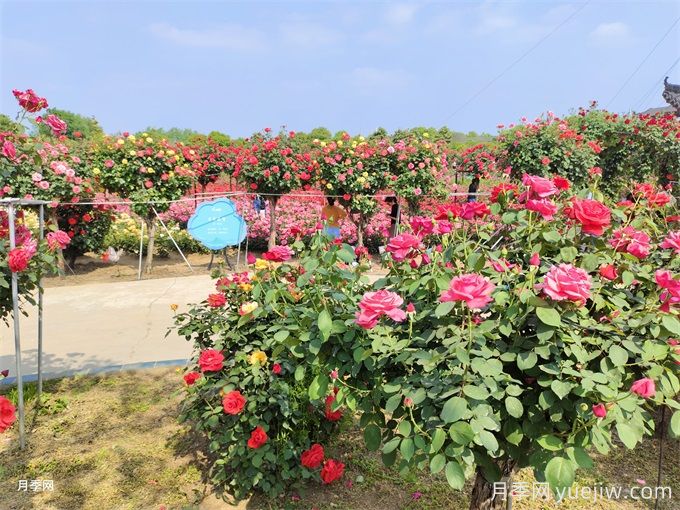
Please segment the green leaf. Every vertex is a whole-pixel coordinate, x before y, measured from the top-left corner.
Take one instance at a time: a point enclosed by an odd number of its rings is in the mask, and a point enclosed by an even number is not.
[[[455,302],[441,302],[436,308],[434,314],[435,312],[435,317],[439,318],[450,313],[452,310],[455,304]]]
[[[294,377],[296,381],[300,381],[304,379],[305,375],[305,367],[302,365],[298,365],[295,370]]]
[[[578,447],[573,448],[574,459],[579,466],[586,469],[591,469],[594,465],[592,460],[584,448]]]
[[[329,382],[328,377],[318,374],[312,381],[308,390],[309,397],[313,400],[318,400],[326,396],[328,389],[328,384]]]
[[[478,435],[478,437],[483,446],[490,452],[493,453],[497,451],[499,447],[498,441],[492,433],[486,430],[482,430]]]
[[[559,397],[557,398],[563,399],[567,395],[568,395],[572,387],[571,383],[563,381],[557,380],[553,380],[551,384],[551,390]]]
[[[394,437],[383,446],[382,451],[384,454],[388,454],[394,451],[399,445],[401,441],[401,437],[395,436],[397,437]]]
[[[569,488],[574,483],[575,475],[575,470],[570,460],[563,457],[553,457],[547,464],[545,470],[545,476],[546,480],[554,491],[562,491]]]
[[[438,452],[441,448],[446,438],[446,432],[441,428],[437,428],[433,434],[431,446],[430,450],[430,454]]]
[[[319,313],[318,320],[318,326],[323,336],[324,340],[328,340],[331,332],[332,326],[332,319],[328,311],[324,309]]]
[[[630,286],[632,282],[633,282],[635,278],[634,274],[628,271],[624,271],[622,274],[622,283],[626,286]]]
[[[446,423],[451,423],[459,420],[464,414],[468,407],[466,400],[460,397],[451,397],[445,404],[440,415],[441,419]]]
[[[525,371],[531,368],[536,365],[537,361],[537,355],[532,351],[528,351],[530,352],[525,352],[518,354],[517,359],[517,365],[520,370]]]
[[[552,308],[537,308],[536,313],[537,317],[545,324],[550,326],[557,327],[561,326],[561,320],[560,315],[556,309]]]
[[[412,458],[415,450],[414,441],[410,438],[406,438],[402,440],[400,447],[400,451],[402,455],[407,461]]]
[[[628,354],[627,350],[617,345],[612,345],[609,349],[608,357],[609,357],[615,366],[619,367],[625,365],[628,360]]]
[[[628,449],[634,449],[640,438],[638,434],[634,428],[626,423],[616,423],[616,430],[620,440],[621,440]]]
[[[398,407],[402,400],[402,396],[400,394],[396,394],[394,395],[388,399],[385,405],[385,411],[388,413],[392,413]]]
[[[461,445],[467,445],[472,441],[474,437],[474,433],[470,425],[466,422],[455,422],[449,429],[449,434],[451,438],[456,444]]]
[[[406,420],[402,420],[397,427],[397,431],[402,435],[404,436],[408,436],[411,434],[412,428],[411,422]]]
[[[435,474],[439,472],[443,469],[446,464],[446,459],[445,455],[441,454],[437,454],[431,459],[430,464],[430,469],[433,474]]]
[[[680,410],[676,410],[673,415],[670,421],[669,426],[669,435],[673,438],[680,438]]]
[[[364,438],[366,446],[369,451],[376,451],[380,448],[381,440],[381,430],[377,425],[373,424],[368,424],[364,430]]]
[[[452,488],[456,490],[460,490],[464,487],[465,481],[465,475],[463,470],[459,464],[455,461],[451,461],[447,463],[445,472],[447,480],[449,484]]]
[[[523,413],[523,406],[519,399],[515,397],[509,396],[505,400],[505,406],[508,413],[515,418],[521,417]]]
[[[288,338],[289,334],[290,334],[288,330],[279,330],[274,336],[274,340],[277,342],[282,342]]]
[[[676,317],[669,315],[664,315],[662,318],[662,324],[669,332],[673,334],[680,335],[680,321]]]
[[[563,449],[563,444],[561,440],[557,437],[553,435],[543,435],[536,440],[539,445],[545,449],[551,451],[557,451]]]
[[[469,397],[473,399],[480,400],[485,400],[490,395],[485,387],[470,385],[466,385],[463,389],[463,393]]]

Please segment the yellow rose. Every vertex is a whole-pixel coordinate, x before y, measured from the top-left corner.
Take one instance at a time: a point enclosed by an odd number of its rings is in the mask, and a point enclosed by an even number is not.
[[[126,165],[128,164],[128,160],[127,159],[123,159],[122,162],[122,164]]]
[[[129,135],[129,137],[128,137],[130,141],[134,142],[136,139],[135,135]]]
[[[257,364],[264,365],[267,361],[267,354],[262,351],[258,350],[254,352],[253,352],[250,357],[250,364],[253,365]]]
[[[362,176],[363,177],[360,177],[356,180],[360,183],[364,183],[366,179]]]
[[[344,146],[343,145],[343,141],[341,140],[340,140],[337,142],[337,146],[340,147]]]
[[[356,141],[352,141],[351,146],[352,148],[356,148],[357,147],[357,143]]]
[[[366,140],[365,139],[365,137],[363,136],[359,136],[359,140],[362,141]]]
[[[257,302],[253,301],[254,302],[250,302],[242,304],[239,310],[239,314],[242,315],[246,315],[251,313],[256,310],[259,306]]]
[[[178,309],[178,305],[176,304],[171,304],[170,307],[172,311],[176,311]]]
[[[153,141],[154,140],[150,137],[147,137],[146,140],[147,143],[152,143]]]
[[[326,147],[327,143],[325,141],[321,141],[323,142],[320,142],[320,146],[322,147]]]
[[[175,177],[174,176],[174,172],[172,171],[171,170],[168,174],[169,178]]]
[[[331,189],[332,188],[332,184],[330,183],[329,183],[326,185],[327,189]]]
[[[368,177],[369,176],[368,172],[364,172],[362,174],[364,177]]]
[[[245,292],[250,292],[248,291],[252,290],[253,285],[246,283],[242,283],[238,285],[240,289]]]
[[[255,263],[255,268],[258,270],[266,269],[269,268],[269,264],[266,260],[258,258]]]
[[[123,139],[118,139],[116,143],[119,145],[123,145],[125,143]]]
[[[171,149],[167,151],[168,156],[169,155],[173,155],[175,154],[174,150]]]
[[[134,156],[136,155],[136,151],[132,150],[130,150],[129,153],[130,156]]]
[[[92,171],[92,172],[94,175],[98,175],[100,174],[100,170],[98,168],[94,168]]]
[[[147,137],[148,135],[149,134],[145,132],[143,133],[142,134],[143,137]]]
[[[423,137],[428,138],[429,138],[429,133],[425,132],[424,134],[423,132]]]

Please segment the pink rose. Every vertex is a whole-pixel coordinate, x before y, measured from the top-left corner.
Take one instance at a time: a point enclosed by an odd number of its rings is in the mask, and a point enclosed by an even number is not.
[[[405,260],[407,257],[415,255],[414,251],[424,248],[420,238],[411,234],[405,233],[392,238],[386,247],[386,251],[392,254],[392,259],[398,262]]]
[[[612,239],[610,241],[611,246],[618,252],[626,252],[640,259],[646,258],[649,254],[651,250],[650,241],[650,237],[644,232],[636,230],[632,227],[628,226],[614,232]]]
[[[680,255],[680,231],[673,232],[669,232],[665,239],[660,245],[661,248],[668,249],[673,249],[676,254]]]
[[[462,205],[461,215],[462,219],[471,220],[475,218],[482,218],[491,212],[489,208],[486,204],[479,202],[468,202]]]
[[[660,310],[666,312],[670,312],[670,307],[680,305],[680,280],[675,279],[671,273],[667,270],[657,270],[655,274],[655,279],[657,283],[663,290],[660,295],[660,299],[662,303]]]
[[[440,297],[440,302],[447,302],[464,301],[470,309],[480,309],[485,307],[489,302],[493,301],[491,295],[495,288],[495,286],[489,279],[478,274],[464,274],[454,277],[450,282],[448,290],[441,292]]]
[[[51,250],[61,249],[65,249],[70,243],[71,239],[64,231],[58,230],[57,231],[48,233],[46,237],[47,239],[48,245]]]
[[[33,113],[48,107],[47,100],[38,96],[32,89],[28,89],[24,92],[14,89],[13,94],[17,100],[20,106],[28,112]]]
[[[289,247],[285,246],[274,246],[273,248],[263,254],[262,257],[266,260],[276,262],[283,262],[289,260],[292,256],[293,252]]]
[[[29,263],[32,257],[31,251],[23,248],[14,248],[9,252],[8,257],[8,265],[9,269],[13,272],[21,272],[27,269]]]
[[[603,418],[607,415],[607,410],[604,404],[600,403],[599,404],[593,405],[592,408],[593,415],[597,417],[598,418]]]
[[[522,182],[528,189],[528,198],[535,197],[542,198],[546,198],[558,193],[558,189],[552,180],[538,176],[525,174],[523,177]]]
[[[536,266],[534,267],[540,266],[540,257],[538,253],[533,253],[530,259],[529,264],[532,266]]]
[[[648,378],[644,378],[636,381],[631,385],[630,391],[644,398],[649,398],[655,396],[655,385],[654,381]]]
[[[570,264],[561,264],[551,267],[548,273],[545,277],[541,286],[542,290],[551,298],[556,301],[568,300],[577,303],[582,306],[590,297],[591,279],[587,272],[580,268],[575,267]]]
[[[64,121],[60,119],[54,114],[50,114],[45,118],[39,117],[35,119],[38,124],[42,122],[49,126],[54,136],[59,136],[66,132],[68,126]]]
[[[542,199],[538,200],[534,199],[528,199],[525,205],[526,209],[531,211],[538,212],[546,220],[552,220],[554,216],[558,209],[556,205],[550,200],[546,199]]]
[[[598,201],[590,199],[583,199],[573,198],[571,206],[565,209],[567,216],[578,221],[582,227],[582,232],[598,236],[603,234],[605,228],[611,224],[611,212],[604,204]]]
[[[359,304],[360,311],[356,311],[356,323],[361,327],[365,329],[371,329],[376,326],[380,317],[386,315],[399,323],[406,319],[406,315],[404,311],[399,308],[403,303],[403,299],[396,293],[382,289],[375,292],[368,292],[364,294]]]
[[[618,273],[615,266],[612,264],[607,265],[603,265],[599,270],[599,274],[604,278],[611,281],[618,279]]]
[[[16,151],[15,147],[11,141],[7,140],[6,139],[3,143],[1,152],[3,156],[10,160],[14,160],[16,156]]]

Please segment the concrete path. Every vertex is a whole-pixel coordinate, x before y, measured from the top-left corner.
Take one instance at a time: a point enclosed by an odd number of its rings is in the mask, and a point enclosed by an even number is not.
[[[44,297],[43,373],[46,378],[75,373],[92,373],[105,370],[127,369],[184,363],[191,354],[191,343],[173,333],[165,337],[167,329],[173,322],[170,304],[177,303],[183,311],[187,304],[202,301],[215,288],[209,275],[194,276],[127,282],[103,283],[47,288]],[[32,375],[28,380],[37,378],[37,310],[27,305],[28,317],[21,316],[22,366],[24,375]],[[10,369],[10,377],[3,382],[12,383],[16,374],[13,333],[11,328],[0,322],[0,370]]]

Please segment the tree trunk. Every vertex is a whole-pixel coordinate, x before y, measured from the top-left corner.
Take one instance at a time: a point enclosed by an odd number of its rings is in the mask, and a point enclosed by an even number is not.
[[[475,481],[470,499],[469,510],[505,510],[507,506],[507,499],[511,497],[512,484],[511,479],[512,473],[516,465],[516,461],[512,460],[500,461],[499,467],[502,473],[502,477],[499,483],[503,484],[503,490],[495,491],[494,484],[487,481],[483,476],[480,468],[477,469]]]
[[[59,276],[63,278],[65,275],[65,261],[62,249],[58,247],[56,250],[58,272]],[[56,208],[52,208],[49,215],[51,221],[58,230],[59,228],[58,218]]]
[[[364,246],[364,235],[363,229],[364,231],[364,225],[363,216],[361,213],[359,216],[359,220],[357,224],[357,245],[360,246]]]
[[[149,275],[152,271],[153,258],[154,254],[154,250],[156,227],[156,217],[149,219],[144,219],[147,225],[148,239],[147,251],[145,265],[145,273]]]
[[[270,200],[270,230],[269,235],[268,248],[271,249],[276,245],[276,208],[278,200],[278,197],[274,196]]]

